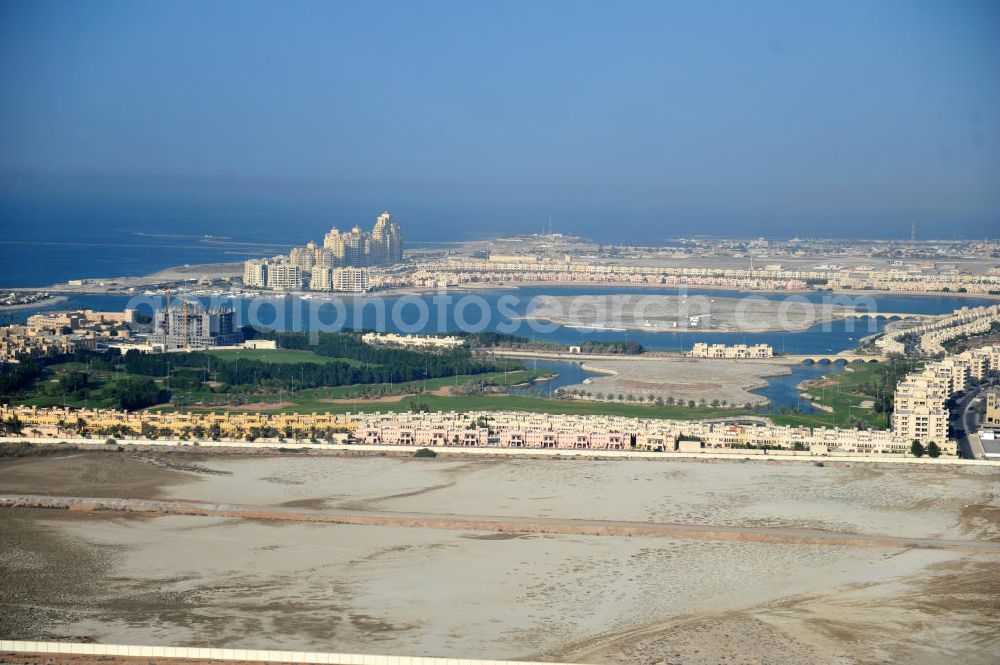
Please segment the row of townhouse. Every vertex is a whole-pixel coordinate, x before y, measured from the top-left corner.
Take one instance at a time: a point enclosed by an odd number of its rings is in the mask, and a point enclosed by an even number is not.
[[[81,410],[0,405],[0,421],[16,417],[28,433],[55,437],[72,432],[100,434],[110,433],[203,438],[215,435],[225,439],[241,439],[251,436],[304,438],[348,431],[357,442],[383,445],[479,447],[665,451],[690,452],[759,449],[808,451],[814,454],[838,453],[855,454],[907,454],[911,439],[890,431],[798,427],[600,416],[579,416],[509,412],[368,413],[339,415],[320,413],[307,414],[139,412],[108,410]],[[942,438],[939,443],[946,454],[954,454],[954,443]]]
[[[758,278],[780,280],[811,280],[828,278],[830,272],[818,270],[789,270],[778,267],[750,268],[727,268],[639,265],[619,263],[598,264],[568,261],[539,261],[537,257],[512,255],[494,256],[487,260],[461,257],[423,263],[421,267],[425,269],[474,272],[521,272],[525,271],[544,272],[635,275],[713,277],[736,279]]]
[[[542,272],[522,269],[515,271],[472,271],[416,270],[410,278],[413,287],[443,287],[470,284],[508,283],[512,281],[587,284],[629,284],[651,286],[670,286],[711,287],[734,290],[776,291],[801,290],[806,288],[806,282],[797,280],[781,280],[758,278],[748,278],[647,275],[631,275],[612,272]]]
[[[360,442],[387,445],[468,445],[518,448],[671,451],[683,452],[720,451],[749,448],[799,450],[821,454],[829,452],[857,454],[908,454],[911,441],[891,431],[758,425],[599,416],[570,416],[554,414],[528,414],[517,412],[486,412],[414,414],[355,414],[360,424],[355,434]],[[946,454],[955,454],[954,443],[942,438],[938,443]]]
[[[354,430],[354,436],[362,443],[377,445],[459,446],[485,446],[489,444],[489,436],[488,429],[484,427],[453,427],[439,426],[415,427],[404,424],[390,424],[377,427],[361,426]]]
[[[181,412],[126,411],[111,409],[78,409],[50,407],[0,405],[0,420],[7,421],[13,418],[21,422],[25,429],[55,437],[72,433],[103,435],[116,432],[152,433],[158,436],[189,437],[200,431],[202,437],[216,431],[221,438],[242,439],[248,436],[260,436],[269,431],[276,436],[310,437],[321,433],[353,430],[356,424],[349,416],[325,413],[299,414],[295,413]]]
[[[875,344],[884,353],[905,353],[906,347],[904,337],[916,336],[915,348],[923,355],[936,355],[944,352],[944,343],[963,336],[981,334],[990,330],[995,323],[1000,322],[1000,304],[972,308],[964,307],[947,316],[925,324],[893,331],[876,339]]]
[[[794,283],[799,286],[783,288],[804,288],[809,281],[827,281],[830,286],[846,289],[867,289],[904,292],[916,291],[941,292],[962,290],[972,293],[986,293],[1000,289],[1000,276],[957,273],[948,275],[916,273],[898,269],[862,271],[834,272],[822,270],[806,270],[731,268],[705,268],[608,264],[595,264],[567,261],[539,261],[537,257],[510,255],[490,259],[454,258],[419,265],[421,271],[440,274],[452,273],[464,275],[469,281],[509,281],[512,273],[521,281],[624,282],[661,284],[667,283],[682,283],[722,285],[744,288],[760,288],[759,284],[786,285]],[[677,282],[676,278],[704,278],[709,281]],[[675,278],[672,282],[664,278]]]
[[[902,293],[923,292],[963,292],[975,294],[986,294],[1000,290],[1000,278],[994,275],[985,275],[957,274],[953,275],[917,274],[895,271],[890,273],[876,272],[862,275],[850,274],[830,276],[828,286],[839,289],[871,290]]]

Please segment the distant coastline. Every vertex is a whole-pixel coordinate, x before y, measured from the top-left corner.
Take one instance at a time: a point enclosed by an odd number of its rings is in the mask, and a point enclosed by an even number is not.
[[[242,262],[182,265],[161,270],[142,276],[96,277],[82,278],[86,283],[75,286],[66,282],[42,286],[12,287],[24,291],[45,291],[58,293],[88,295],[130,295],[130,290],[153,288],[165,283],[189,280],[202,276],[218,277],[235,276],[242,273]],[[440,292],[458,292],[504,290],[515,290],[525,288],[545,288],[560,289],[583,288],[591,289],[670,290],[688,289],[696,291],[733,292],[732,288],[681,284],[639,284],[627,282],[528,281],[514,280],[508,282],[468,283],[443,287],[401,287],[375,291],[364,294],[338,293],[338,297],[366,297],[434,294]],[[1000,294],[944,292],[930,292],[918,290],[869,290],[844,289],[826,292],[832,295],[911,296],[936,298],[1000,300]],[[824,292],[810,289],[739,289],[740,293],[753,294],[799,295]],[[261,291],[263,296],[319,294],[324,292],[311,292]]]
[[[0,312],[4,312],[28,310],[52,307],[69,301],[69,296],[60,295],[53,296],[40,300],[34,302],[0,306]]]

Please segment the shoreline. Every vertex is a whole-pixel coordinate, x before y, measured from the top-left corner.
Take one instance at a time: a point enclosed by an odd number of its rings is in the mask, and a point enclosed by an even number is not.
[[[598,282],[576,281],[532,281],[513,280],[505,282],[474,282],[444,287],[398,287],[365,294],[342,293],[338,297],[423,295],[459,291],[513,290],[525,288],[578,288],[660,290],[678,291],[689,290],[717,292],[735,292],[751,294],[777,294],[794,295],[825,293],[830,295],[917,296],[984,299],[993,301],[1000,300],[1000,294],[946,292],[917,290],[817,289],[751,289],[706,285],[676,284],[637,284],[626,281]],[[79,278],[90,282],[106,282],[108,287],[89,284],[74,286],[67,282],[50,285],[9,287],[10,290],[39,291],[76,295],[135,295],[128,290],[151,289],[163,284],[195,279],[202,273],[233,275],[241,272],[242,262],[228,263],[190,264],[168,267],[154,272],[136,276],[89,277]],[[262,297],[326,293],[313,291],[289,292],[262,292]]]
[[[659,334],[683,334],[687,333],[700,334],[768,334],[784,332],[793,334],[807,331],[819,325],[829,325],[837,321],[858,317],[851,315],[838,315],[828,318],[820,317],[806,326],[797,326],[786,329],[779,327],[752,327],[747,329],[733,328],[720,328],[683,325],[667,328],[644,326],[633,323],[623,322],[616,322],[614,327],[599,325],[588,325],[582,322],[557,319],[527,314],[515,318],[519,320],[543,322],[571,330],[578,329],[591,333],[596,332],[637,332]]]
[[[62,304],[70,300],[69,296],[58,295],[43,299],[35,302],[12,305],[6,305],[0,306],[0,312],[10,312],[37,309],[45,309]]]
[[[771,385],[769,378],[791,376],[797,363],[789,360],[753,359],[746,359],[757,364],[774,365],[773,371],[746,378],[742,383],[727,382],[727,385],[736,386],[752,397],[730,404],[727,408],[735,410],[743,410],[747,401],[756,407],[772,404],[770,399],[756,392]],[[605,376],[622,376],[620,371],[609,368],[595,366],[581,361],[581,369]],[[617,400],[602,399],[572,396],[569,401],[596,402],[600,403],[619,404],[624,402]],[[589,384],[580,383],[564,386],[559,389],[565,394],[571,389],[589,388],[600,389],[600,385],[593,382]],[[705,359],[676,356],[659,359],[668,362],[688,361],[695,364],[699,361],[717,359]],[[691,397],[681,397],[673,396],[675,400],[680,400],[685,403],[691,400]],[[698,399],[720,399],[712,394]],[[604,361],[615,361],[615,357],[608,357]],[[742,363],[743,361],[728,360],[724,362]],[[656,395],[662,399],[672,395]],[[666,391],[651,390],[653,393]]]

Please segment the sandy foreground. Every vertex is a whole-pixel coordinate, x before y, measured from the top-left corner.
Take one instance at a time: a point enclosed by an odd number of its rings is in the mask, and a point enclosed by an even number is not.
[[[588,360],[583,367],[598,374],[590,378],[590,383],[567,386],[564,390],[579,390],[607,396],[631,395],[644,400],[649,397],[665,399],[669,397],[685,402],[689,400],[724,400],[729,404],[766,404],[767,398],[750,391],[768,386],[767,377],[786,375],[792,372],[790,361],[743,361],[685,358],[653,358],[643,363],[630,360]]]
[[[2,508],[0,517],[0,634],[11,638],[86,639],[109,642],[495,658],[541,658],[590,663],[741,663],[996,662],[1000,655],[1000,583],[995,573],[1000,556],[984,551],[700,540],[691,538],[525,534],[426,528],[284,522],[201,516],[86,513],[30,508]],[[55,457],[0,461],[0,493],[127,498],[279,507],[553,519],[628,520],[771,529],[804,528],[847,534],[1000,542],[1000,509],[996,471],[971,468],[902,468],[857,464],[841,465],[567,460],[438,460],[92,452]]]

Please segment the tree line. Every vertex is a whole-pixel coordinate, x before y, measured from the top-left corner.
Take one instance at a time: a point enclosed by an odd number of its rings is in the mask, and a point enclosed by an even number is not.
[[[172,381],[212,380],[231,385],[263,384],[294,385],[301,388],[331,387],[346,385],[403,382],[448,377],[460,374],[477,374],[498,371],[497,363],[472,357],[466,349],[458,349],[440,354],[420,353],[406,350],[375,348],[351,339],[332,339],[325,336],[349,337],[338,333],[323,334],[318,344],[311,344],[298,338],[301,333],[280,333],[277,340],[280,348],[309,350],[320,355],[357,361],[353,363],[343,361],[286,363],[249,359],[230,359],[203,352],[176,354],[145,354],[131,349],[123,357],[124,368],[130,373],[147,376],[164,377],[170,373]]]
[[[507,334],[492,332],[480,332],[478,333],[457,333],[467,340],[468,344],[473,348],[491,349],[495,348],[515,350],[532,350],[552,352],[564,352],[568,350],[568,345],[545,340],[539,340]],[[615,354],[636,355],[644,353],[644,347],[635,340],[623,341],[582,340],[578,343],[571,346],[579,346],[582,354]]]

